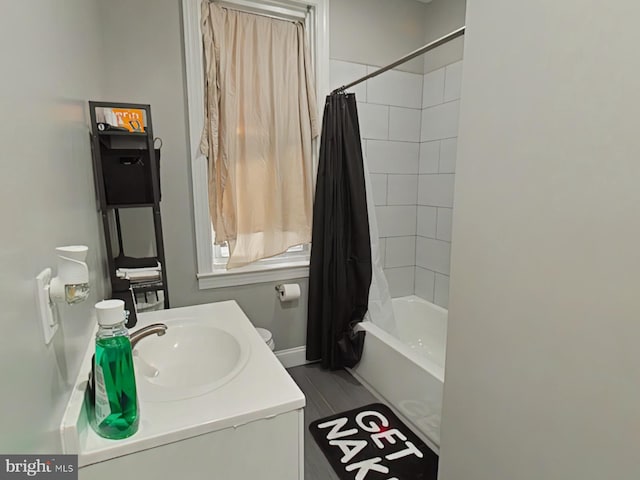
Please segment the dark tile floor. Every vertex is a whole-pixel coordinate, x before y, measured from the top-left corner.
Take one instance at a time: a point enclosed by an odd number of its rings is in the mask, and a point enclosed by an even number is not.
[[[371,393],[346,371],[330,371],[321,369],[320,364],[310,364],[288,369],[289,373],[306,396],[304,441],[305,445],[304,465],[305,471],[305,480],[340,480],[310,433],[308,428],[310,423],[316,420],[372,403],[380,402]],[[437,466],[434,471],[427,472],[425,478],[436,480],[437,476]]]
[[[305,419],[305,480],[340,480],[336,474],[309,432],[308,427],[312,421],[361,406],[377,402],[377,399],[346,371],[332,371],[322,370],[318,364],[311,364],[288,369],[288,372],[306,396]]]

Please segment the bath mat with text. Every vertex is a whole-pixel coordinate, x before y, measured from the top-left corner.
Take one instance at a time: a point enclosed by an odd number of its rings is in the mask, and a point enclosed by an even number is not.
[[[423,442],[384,404],[374,403],[312,422],[309,429],[315,440],[341,480],[437,480],[438,456]]]

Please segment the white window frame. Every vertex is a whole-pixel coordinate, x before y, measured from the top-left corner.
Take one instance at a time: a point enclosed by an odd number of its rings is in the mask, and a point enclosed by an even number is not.
[[[201,9],[201,0],[182,0],[189,133],[197,262],[197,277],[200,289],[286,280],[307,277],[309,261],[307,256],[288,255],[284,258],[268,260],[229,270],[214,263],[213,231],[211,227],[209,208],[207,178],[207,158],[199,153],[200,138],[204,123],[204,88],[203,47],[200,27]],[[315,41],[310,42],[312,59],[315,65],[318,111],[321,112],[324,99],[329,90],[329,0],[224,0],[224,4],[243,10],[275,17],[299,16],[301,11],[307,10],[307,32]]]

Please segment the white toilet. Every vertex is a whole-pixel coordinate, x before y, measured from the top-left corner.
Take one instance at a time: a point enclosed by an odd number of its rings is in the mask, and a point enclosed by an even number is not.
[[[273,339],[272,333],[268,330],[263,328],[256,328],[257,331],[270,349],[273,351],[275,350],[275,343]]]

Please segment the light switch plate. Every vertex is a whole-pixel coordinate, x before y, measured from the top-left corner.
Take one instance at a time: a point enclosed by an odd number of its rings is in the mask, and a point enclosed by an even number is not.
[[[50,268],[46,268],[36,276],[36,295],[38,308],[43,328],[44,338],[45,344],[49,344],[57,331],[58,327],[58,324],[55,319],[49,296],[49,286],[51,279],[52,272]]]

